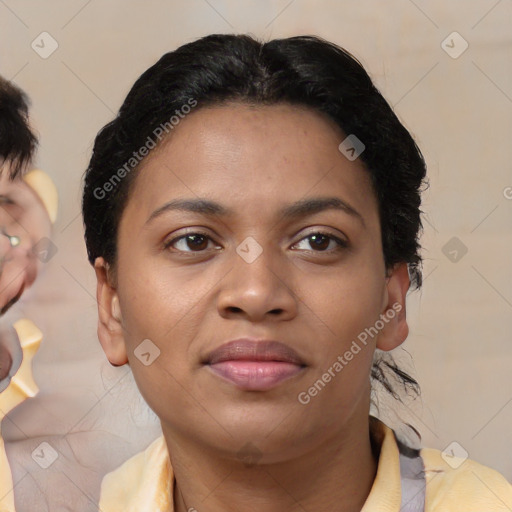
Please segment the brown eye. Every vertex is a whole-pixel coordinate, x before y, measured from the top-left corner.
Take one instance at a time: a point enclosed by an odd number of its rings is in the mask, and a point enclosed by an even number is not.
[[[207,248],[208,243],[207,238],[201,235],[197,235],[191,234],[193,235],[188,235],[185,237],[185,241],[187,245],[187,247],[192,249],[193,250],[203,250]]]
[[[317,235],[311,235],[309,238],[310,242],[309,242],[311,246],[315,249],[318,249],[322,251],[327,250],[331,240],[329,237],[325,235],[319,234]]]
[[[201,233],[189,233],[176,238],[175,238],[165,243],[165,248],[172,247],[178,251],[185,252],[200,252],[208,249],[208,244],[211,240],[211,238],[205,234]]]
[[[312,233],[302,239],[296,246],[300,244],[305,241],[307,241],[309,245],[309,248],[306,247],[303,249],[316,252],[331,252],[339,250],[348,246],[347,242],[339,238],[327,233],[318,232],[316,233]]]

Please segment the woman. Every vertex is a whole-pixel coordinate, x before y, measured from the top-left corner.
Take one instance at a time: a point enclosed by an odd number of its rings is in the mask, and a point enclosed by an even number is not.
[[[99,507],[104,511],[291,511],[506,510],[512,506],[512,488],[500,474],[469,460],[454,469],[434,450],[415,451],[396,440],[392,430],[369,414],[372,378],[394,393],[387,371],[414,389],[417,383],[388,360],[375,356],[398,347],[407,338],[406,295],[411,286],[421,286],[419,245],[421,188],[425,178],[425,163],[416,145],[361,66],[347,51],[316,37],[297,37],[261,43],[245,35],[211,35],[167,53],[136,81],[115,119],[99,132],[85,177],[83,212],[88,255],[97,275],[98,337],[112,365],[130,364],[142,395],[161,420],[163,437],[104,479]]]

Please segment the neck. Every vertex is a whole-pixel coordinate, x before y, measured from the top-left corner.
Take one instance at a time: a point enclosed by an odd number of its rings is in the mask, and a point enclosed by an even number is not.
[[[377,462],[372,452],[368,415],[364,422],[356,428],[352,425],[325,438],[311,450],[299,456],[278,462],[263,464],[245,464],[195,445],[164,429],[164,434],[167,444],[176,481],[174,492],[175,512],[234,512],[263,510],[270,512],[317,510],[328,512],[353,512],[360,511],[369,493],[376,475]]]

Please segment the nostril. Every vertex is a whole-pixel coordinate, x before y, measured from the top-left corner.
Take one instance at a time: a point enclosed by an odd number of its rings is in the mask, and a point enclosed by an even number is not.
[[[12,364],[12,358],[10,353],[8,349],[0,341],[0,381],[5,379],[9,374]]]
[[[242,311],[242,309],[238,307],[231,306],[229,307],[228,308],[229,311],[234,313],[238,313]]]

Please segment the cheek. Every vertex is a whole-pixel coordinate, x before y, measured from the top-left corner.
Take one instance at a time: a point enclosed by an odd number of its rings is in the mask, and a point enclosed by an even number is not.
[[[189,340],[194,336],[197,319],[190,313],[193,307],[190,303],[193,299],[180,291],[167,281],[164,287],[162,281],[144,273],[138,273],[136,278],[126,279],[120,289],[119,298],[123,319],[124,336],[130,367],[138,387],[144,399],[157,415],[161,416],[167,408],[167,402],[181,410],[187,403],[181,403],[184,398],[184,387],[179,384],[187,381],[189,367]]]
[[[308,287],[309,292],[305,297],[305,302],[313,313],[319,317],[336,337],[345,342],[355,338],[364,329],[374,324],[380,315],[386,294],[384,271],[377,267],[373,262],[368,265],[347,266],[320,279],[313,277],[307,278],[309,282]]]
[[[172,378],[173,374],[171,369],[167,367],[166,358],[161,354],[147,366],[135,357],[130,359],[130,367],[139,390],[144,399],[153,411],[161,417],[163,400],[168,400],[175,404],[179,403],[179,390],[172,387],[177,387],[177,380]]]
[[[140,392],[148,404],[160,416],[167,408],[164,402],[169,401],[178,409],[195,405],[188,402],[186,388],[190,379],[190,371],[197,363],[197,355],[195,349],[201,340],[201,328],[204,323],[205,306],[208,302],[208,290],[213,286],[205,276],[191,279],[191,276],[176,269],[161,267],[153,269],[149,263],[138,266],[126,262],[118,267],[118,286],[119,300],[123,318],[124,335],[130,366]]]
[[[313,382],[317,379],[327,380],[329,390],[319,402],[333,400],[348,407],[369,390],[368,385],[377,335],[374,329],[382,311],[382,306],[385,296],[385,284],[384,271],[374,263],[341,270],[337,273],[330,275],[328,279],[316,280],[311,279],[309,286],[310,293],[305,300],[307,314],[313,313],[312,318],[321,320],[319,324],[324,334],[318,336],[324,340]]]
[[[146,263],[138,266],[134,266],[132,272],[126,265],[119,277],[118,289],[120,304],[130,346],[143,338],[149,338],[159,345],[166,346],[181,338],[178,334],[197,325],[201,312],[201,306],[208,289],[207,284],[204,279],[192,279],[175,269],[168,269],[164,267],[153,268]]]

